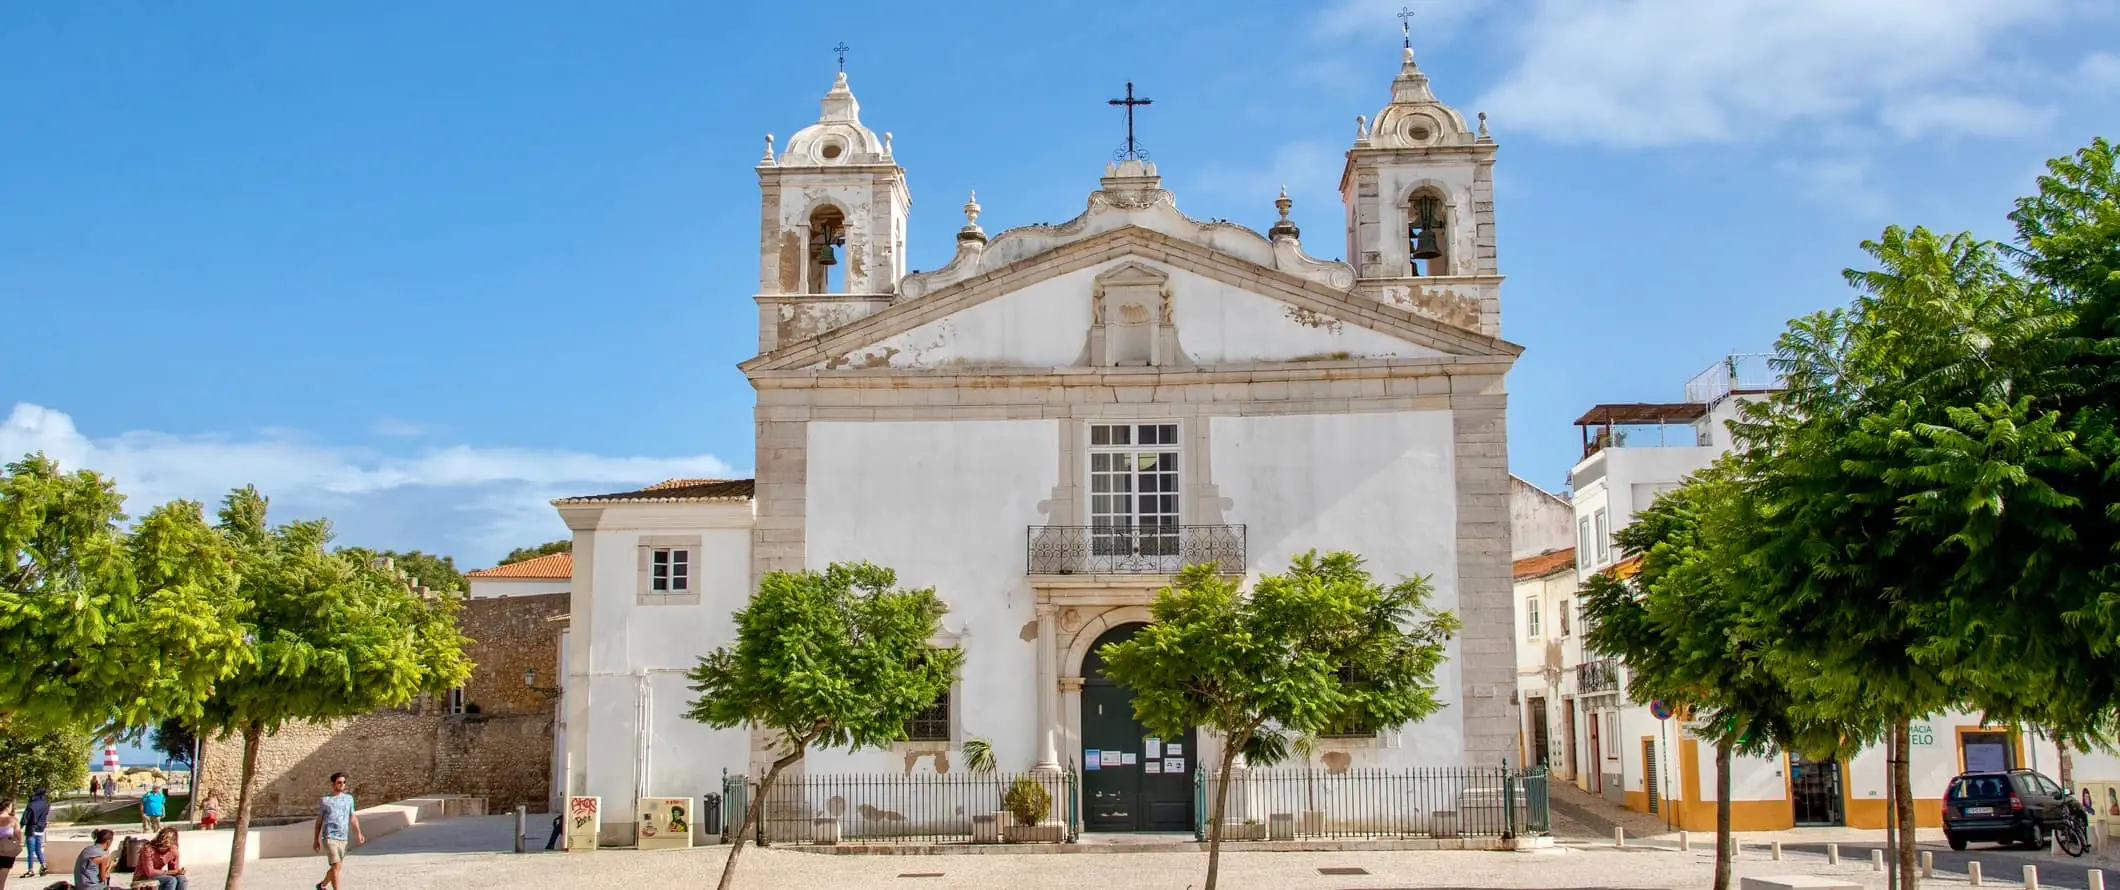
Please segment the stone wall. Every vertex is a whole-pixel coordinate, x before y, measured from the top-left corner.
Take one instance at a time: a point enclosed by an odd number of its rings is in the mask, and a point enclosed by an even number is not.
[[[476,666],[463,694],[467,713],[445,714],[446,696],[424,696],[406,706],[320,724],[293,724],[268,737],[261,747],[253,797],[254,817],[311,815],[333,772],[347,772],[350,790],[365,807],[434,792],[485,798],[489,812],[501,812],[522,804],[539,813],[548,807],[554,727],[554,694],[525,686],[525,669],[535,669],[537,688],[557,687],[557,640],[564,623],[550,619],[568,614],[567,593],[470,600],[459,614],[460,628],[472,641],[466,651]],[[236,738],[202,741],[201,792],[221,794],[224,819],[233,817],[243,744]]]

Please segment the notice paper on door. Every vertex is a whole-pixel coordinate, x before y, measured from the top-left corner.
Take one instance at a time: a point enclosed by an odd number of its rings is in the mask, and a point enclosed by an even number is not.
[[[1183,744],[1175,742],[1166,744],[1164,754],[1168,757],[1182,757],[1185,753]]]
[[[1161,772],[1160,761],[1154,760],[1148,760],[1143,763],[1143,774],[1158,774]]]
[[[1143,756],[1152,759],[1161,757],[1162,740],[1158,737],[1147,737],[1144,742],[1144,747]]]
[[[1123,752],[1111,749],[1103,749],[1101,752],[1102,764],[1106,766],[1118,766],[1123,764]]]
[[[1121,765],[1137,765],[1137,754],[1133,752],[1126,752],[1122,754],[1123,759]]]
[[[1165,773],[1183,773],[1185,770],[1185,760],[1181,758],[1167,757],[1163,761],[1163,769]]]
[[[1096,771],[1100,770],[1101,764],[1100,749],[1085,749],[1085,771]]]

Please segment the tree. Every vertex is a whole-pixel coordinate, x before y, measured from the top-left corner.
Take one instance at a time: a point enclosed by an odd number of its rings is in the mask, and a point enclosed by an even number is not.
[[[509,552],[497,565],[504,566],[556,553],[570,553],[572,544],[571,539],[560,539],[534,546],[517,548]]]
[[[196,737],[192,730],[180,719],[170,718],[162,721],[151,733],[150,746],[166,759],[190,765],[194,762]]]
[[[697,696],[686,716],[716,728],[754,726],[777,735],[779,755],[762,777],[733,844],[718,886],[728,890],[747,837],[760,820],[765,799],[782,771],[801,760],[812,745],[828,748],[882,747],[903,738],[906,721],[947,693],[963,660],[961,650],[931,646],[947,608],[931,588],[899,589],[893,570],[865,563],[834,563],[822,571],[769,571],[748,604],[735,615],[736,643],[703,656],[688,675]]]
[[[34,790],[80,788],[86,779],[93,740],[88,732],[77,730],[22,729],[10,724],[0,724],[0,796],[21,800]]]
[[[1614,536],[1623,553],[1639,558],[1637,573],[1624,580],[1607,571],[1586,580],[1579,595],[1585,626],[1584,647],[1619,659],[1627,666],[1627,696],[1639,705],[1660,700],[1674,710],[1693,712],[1699,724],[1695,733],[1715,746],[1717,838],[1714,890],[1729,890],[1734,854],[1731,831],[1731,777],[1733,754],[1760,755],[1777,748],[1816,751],[1837,746],[1840,733],[1797,724],[1790,716],[1794,708],[1789,689],[1767,669],[1766,652],[1779,641],[1750,611],[1743,592],[1738,553],[1730,546],[1747,520],[1744,493],[1725,462],[1698,473],[1678,488],[1661,495]]]
[[[22,732],[85,728],[104,730],[151,723],[167,715],[195,715],[214,685],[240,668],[245,659],[233,561],[193,501],[175,501],[153,510],[126,533],[121,531],[123,499],[109,480],[91,471],[64,472],[50,459],[34,454],[0,471],[0,719]]]
[[[471,672],[454,619],[459,600],[451,593],[415,594],[404,575],[387,564],[363,562],[356,554],[328,552],[329,524],[320,520],[267,525],[267,500],[252,486],[231,492],[220,510],[218,532],[236,554],[240,572],[239,594],[247,607],[243,635],[250,657],[245,668],[217,685],[195,727],[223,739],[240,736],[243,747],[227,889],[235,890],[241,883],[258,755],[262,739],[293,721],[321,722],[403,704],[420,694],[441,692],[461,684]]]
[[[457,568],[452,557],[430,554],[418,550],[404,551],[378,550],[356,547],[342,547],[337,551],[359,562],[371,562],[377,559],[388,559],[405,576],[419,585],[439,593],[457,593],[467,589],[466,579]]]
[[[1212,564],[1188,565],[1152,604],[1153,622],[1127,641],[1102,647],[1106,675],[1135,692],[1135,716],[1152,731],[1176,738],[1195,725],[1222,735],[1221,778],[1211,807],[1206,890],[1216,887],[1230,770],[1240,753],[1249,764],[1270,765],[1286,759],[1298,738],[1353,720],[1372,726],[1396,726],[1424,718],[1441,707],[1433,677],[1459,624],[1455,615],[1426,608],[1431,589],[1426,577],[1407,578],[1387,587],[1375,582],[1354,553],[1297,555],[1286,574],[1261,576],[1247,596]]]

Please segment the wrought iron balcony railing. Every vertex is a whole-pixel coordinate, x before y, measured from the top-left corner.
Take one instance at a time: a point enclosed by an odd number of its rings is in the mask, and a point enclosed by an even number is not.
[[[1027,532],[1027,574],[1173,574],[1189,564],[1218,563],[1225,572],[1241,572],[1246,562],[1246,527],[1242,525],[1143,525],[1029,526]]]
[[[1578,695],[1587,695],[1611,692],[1617,692],[1619,688],[1619,675],[1617,662],[1609,658],[1581,663],[1576,666],[1576,691]]]

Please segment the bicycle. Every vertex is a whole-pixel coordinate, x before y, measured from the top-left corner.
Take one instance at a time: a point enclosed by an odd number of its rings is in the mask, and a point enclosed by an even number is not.
[[[2053,839],[2063,852],[2072,857],[2081,857],[2088,851],[2088,824],[2087,813],[2079,807],[2071,805],[2066,816],[2052,831]]]

